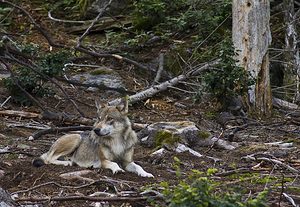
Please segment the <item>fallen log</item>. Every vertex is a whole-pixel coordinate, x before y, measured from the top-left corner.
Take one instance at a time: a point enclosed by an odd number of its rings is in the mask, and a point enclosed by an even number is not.
[[[7,116],[19,117],[26,118],[39,118],[40,114],[36,113],[23,111],[7,110],[0,110],[0,115]]]
[[[129,97],[130,103],[135,103],[139,101],[144,100],[158,93],[168,89],[168,88],[177,84],[181,81],[183,81],[192,76],[197,75],[202,72],[208,69],[212,66],[218,63],[218,61],[214,61],[214,62],[207,63],[202,66],[191,71],[185,74],[180,75],[172,79],[151,87],[147,89],[130,96]],[[118,99],[113,100],[108,103],[110,105],[118,105],[122,102],[122,98],[118,98]]]

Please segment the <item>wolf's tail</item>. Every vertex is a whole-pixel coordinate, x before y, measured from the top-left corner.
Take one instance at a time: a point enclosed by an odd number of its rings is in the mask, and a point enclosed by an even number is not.
[[[40,158],[37,158],[33,160],[32,163],[34,167],[40,167],[44,165],[45,165],[45,164],[44,160]]]

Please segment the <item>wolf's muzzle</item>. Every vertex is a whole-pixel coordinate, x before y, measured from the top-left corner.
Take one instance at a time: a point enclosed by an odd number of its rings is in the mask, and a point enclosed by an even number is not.
[[[97,134],[95,135],[101,136],[105,136],[110,134],[111,130],[110,130],[106,128],[95,128],[93,131]]]

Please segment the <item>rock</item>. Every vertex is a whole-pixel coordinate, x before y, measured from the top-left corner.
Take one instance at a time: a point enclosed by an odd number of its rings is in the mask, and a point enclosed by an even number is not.
[[[182,148],[178,148],[178,146],[182,147],[181,143],[193,148],[196,147],[201,147],[214,146],[222,149],[229,150],[233,150],[240,146],[237,143],[233,142],[226,141],[219,138],[213,136],[210,132],[206,130],[196,126],[194,122],[186,121],[179,121],[177,122],[158,122],[150,125],[145,128],[138,133],[138,137],[141,141],[141,144],[147,146],[145,147],[159,148],[163,147],[169,150],[174,151],[182,150]],[[187,148],[184,148],[186,152]],[[160,151],[156,153],[161,153]]]
[[[13,207],[18,205],[12,200],[12,199],[9,193],[3,189],[1,187],[0,190],[0,207]]]
[[[205,139],[211,137],[211,133],[205,130],[201,130],[196,127],[195,123],[188,121],[179,121],[177,122],[158,122],[150,125],[145,128],[138,133],[138,136],[142,144],[148,147],[159,147],[167,145],[168,147],[175,146],[178,142],[186,144],[190,146],[195,146],[201,139]]]
[[[125,88],[123,84],[122,79],[119,75],[118,73],[111,69],[105,67],[101,67],[89,72],[75,75],[71,77],[71,79],[85,84],[95,84],[101,86],[101,85],[105,85],[106,87],[117,88]],[[87,89],[92,91],[96,91],[99,89],[94,87],[91,87]]]

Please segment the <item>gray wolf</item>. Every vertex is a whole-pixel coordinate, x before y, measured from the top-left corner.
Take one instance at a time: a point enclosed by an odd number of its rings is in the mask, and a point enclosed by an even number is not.
[[[43,154],[38,158],[33,160],[33,165],[39,167],[45,164],[52,164],[70,166],[75,164],[81,167],[90,168],[88,167],[110,169],[113,173],[124,172],[124,170],[135,173],[140,176],[145,177],[154,177],[151,173],[146,172],[141,166],[133,162],[134,147],[138,140],[135,132],[132,128],[131,123],[127,115],[128,111],[128,100],[125,100],[124,106],[102,106],[96,103],[97,109],[98,119],[94,125],[93,130],[87,133],[75,134],[66,134],[56,140],[49,150],[49,151]],[[64,161],[60,159],[64,157]]]

